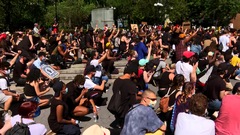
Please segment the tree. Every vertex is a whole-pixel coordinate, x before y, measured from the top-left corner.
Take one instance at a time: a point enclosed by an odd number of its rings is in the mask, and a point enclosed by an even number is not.
[[[87,21],[91,13],[91,10],[95,8],[95,5],[93,4],[87,4],[83,1],[85,0],[64,0],[61,2],[57,3],[57,13],[60,24],[62,24],[63,27],[72,28],[75,26],[79,25],[83,22]],[[52,24],[55,17],[55,8],[53,4],[52,6],[48,6],[47,11],[48,11],[46,15],[45,14],[45,19],[47,24],[50,25]]]

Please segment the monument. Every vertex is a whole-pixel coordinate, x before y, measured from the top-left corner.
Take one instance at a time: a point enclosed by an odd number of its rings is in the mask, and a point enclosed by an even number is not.
[[[95,27],[96,23],[97,24],[99,28],[103,28],[105,24],[108,24],[108,26],[112,26],[113,23],[114,25],[114,9],[112,8],[96,8],[98,9],[93,9],[91,12],[91,26],[94,27]]]

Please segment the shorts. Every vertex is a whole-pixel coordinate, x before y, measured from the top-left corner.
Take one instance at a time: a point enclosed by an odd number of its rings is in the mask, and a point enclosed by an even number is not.
[[[12,97],[10,96],[8,96],[3,93],[0,93],[0,103],[4,103],[10,98]]]

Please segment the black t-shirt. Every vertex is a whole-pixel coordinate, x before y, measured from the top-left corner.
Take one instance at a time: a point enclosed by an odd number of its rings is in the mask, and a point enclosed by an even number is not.
[[[89,45],[86,47],[91,48],[93,47],[93,40],[91,35],[89,34],[87,34],[86,37],[86,45]]]
[[[49,53],[50,55],[53,51],[58,45],[58,43],[56,39],[58,37],[50,37],[49,42],[50,46],[49,47]]]
[[[170,35],[168,32],[164,32],[166,33],[163,33],[162,40],[162,44],[165,45],[169,45]]]
[[[68,93],[64,95],[63,96],[63,101],[68,105],[69,113],[73,113],[72,112],[79,103],[76,103],[75,100],[81,93],[82,89],[80,89],[75,85],[73,81],[69,82],[66,86],[68,89]]]
[[[36,97],[37,95],[34,87],[27,83],[26,83],[24,87],[24,94],[27,96]]]
[[[64,106],[63,107],[63,112],[62,116],[64,120],[65,119],[69,120],[70,118],[68,116],[68,107],[66,103],[64,101],[58,100],[54,98],[53,98],[51,102],[50,114],[48,118],[48,123],[50,128],[53,132],[57,133],[62,129],[64,124],[60,123],[58,123],[56,113],[58,112],[56,112],[57,110],[56,109],[58,105]]]
[[[13,79],[16,83],[20,77],[21,79],[21,75],[26,73],[23,71],[25,71],[27,66],[25,65],[27,64],[22,64],[19,60],[18,63],[17,61],[13,71]]]
[[[24,36],[22,41],[20,43],[19,41],[18,48],[20,50],[29,50],[30,46],[31,48],[31,43],[28,36]]]
[[[204,87],[205,91],[205,95],[209,98],[207,99],[213,100],[217,99],[221,100],[220,96],[220,92],[224,90],[226,90],[226,84],[222,78],[218,75],[212,74],[214,75],[211,75],[206,84]]]
[[[116,79],[113,85],[113,93],[115,93],[121,91],[121,105],[123,108],[123,110],[121,114],[118,115],[122,118],[124,118],[130,108],[135,104],[136,104],[136,97],[137,91],[135,83],[133,82],[129,79],[123,79],[117,78],[119,79]]]
[[[209,60],[205,59],[200,59],[198,65],[199,70],[202,71],[204,70],[209,63]]]

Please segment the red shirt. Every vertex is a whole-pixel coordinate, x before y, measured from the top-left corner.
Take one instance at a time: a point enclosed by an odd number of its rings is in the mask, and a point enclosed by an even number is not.
[[[239,110],[240,104],[240,96],[238,95],[227,95],[223,97],[222,104],[220,109],[218,117],[215,121],[216,133],[216,135],[239,135],[240,133],[240,108]]]

